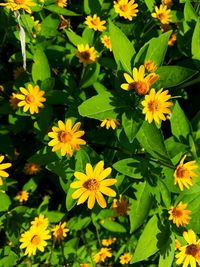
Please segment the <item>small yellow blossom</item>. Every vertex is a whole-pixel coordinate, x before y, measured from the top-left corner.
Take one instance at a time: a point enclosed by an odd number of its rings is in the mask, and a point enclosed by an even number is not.
[[[42,214],[39,214],[39,216],[34,218],[33,222],[32,220],[31,223],[32,227],[39,228],[37,227],[45,229],[48,227],[49,222],[48,218],[44,218],[46,217]]]
[[[80,267],[89,267],[91,265],[88,263],[82,263],[81,262]]]
[[[132,257],[130,253],[124,253],[124,254],[120,256],[120,262],[122,265],[127,264],[129,263]]]
[[[172,33],[168,41],[168,45],[170,46],[174,46],[175,41],[176,43],[177,38],[177,34],[176,33]]]
[[[180,249],[181,245],[181,244],[178,239],[175,239],[175,250]]]
[[[57,7],[58,6],[63,8],[67,6],[67,0],[56,0]]]
[[[108,258],[112,257],[112,253],[111,248],[101,248],[99,252],[95,254],[93,258],[95,262],[96,263],[105,262],[105,259]]]
[[[174,182],[175,186],[178,182],[178,185],[181,191],[183,191],[184,187],[184,186],[188,189],[193,185],[193,181],[192,180],[193,177],[198,177],[198,174],[194,172],[198,167],[199,166],[195,165],[196,161],[190,161],[186,163],[183,163],[186,157],[186,154],[181,160],[180,162],[176,168],[174,174]]]
[[[101,243],[103,244],[101,245],[107,247],[111,245],[115,242],[116,242],[116,238],[110,238],[108,239],[102,239]]]
[[[109,129],[110,127],[114,130],[120,125],[119,121],[115,119],[104,119],[101,124],[100,126],[102,127],[106,127],[106,129]]]
[[[21,190],[23,191],[18,192],[16,196],[16,201],[17,199],[20,203],[25,202],[27,201],[29,197],[29,193],[25,190]]]
[[[18,103],[20,102],[19,98],[18,100],[16,96],[18,95],[16,93],[12,93],[12,94],[9,99],[10,106],[14,109],[12,110],[16,110],[18,107]]]
[[[41,169],[39,164],[35,163],[26,163],[24,169],[24,173],[28,175],[32,175],[37,174],[40,170]]]
[[[187,208],[187,204],[183,204],[181,201],[177,206],[173,207],[170,208],[168,212],[170,214],[169,219],[170,220],[172,220],[174,224],[176,224],[177,227],[181,226],[183,227],[187,224],[188,224],[191,217],[188,215],[192,212],[191,211],[186,209]]]
[[[104,46],[111,51],[112,51],[112,46],[111,41],[109,36],[105,35],[101,37],[101,41]]]
[[[112,205],[113,210],[119,215],[123,216],[126,215],[130,208],[130,206],[127,200],[127,199],[123,196],[121,194],[119,199],[114,199]]]
[[[163,5],[167,5],[168,7],[172,5],[173,1],[174,0],[162,0]]]
[[[88,44],[84,45],[85,44],[81,44],[77,45],[77,47],[78,51],[76,53],[76,57],[78,57],[80,63],[83,63],[84,65],[91,64],[95,62],[96,62],[97,58],[98,57],[97,52],[94,47],[89,47],[89,45]]]
[[[10,163],[2,163],[3,159],[4,161],[5,156],[1,155],[0,156],[0,185],[4,184],[3,183],[3,179],[1,178],[5,178],[9,177],[9,174],[4,170],[11,167],[13,165]]]
[[[129,20],[132,21],[133,17],[136,17],[138,12],[138,8],[137,10],[138,4],[135,3],[135,0],[116,0],[118,1],[114,1],[114,8],[116,13],[119,14],[120,17],[124,17],[124,18]]]
[[[157,69],[157,65],[151,60],[145,60],[144,65],[145,69],[150,73],[152,73]]]
[[[90,16],[90,15],[86,17],[86,19],[85,24],[91,29],[96,30],[94,31],[99,31],[101,32],[105,30],[107,28],[103,25],[107,23],[105,22],[107,21],[103,20],[101,22],[100,18],[101,17],[99,17],[95,14],[92,16]]]
[[[171,12],[171,10],[169,9],[167,9],[167,5],[162,5],[162,3],[158,9],[157,5],[155,8],[155,12],[151,14],[153,18],[155,18],[159,20],[162,24],[169,24],[172,20],[171,15],[172,17]]]
[[[70,229],[66,228],[66,222],[63,222],[61,225],[61,222],[58,224],[52,229],[53,233],[54,240],[57,241],[63,240],[67,235],[66,233],[70,231],[68,230]]]
[[[31,14],[32,12],[30,8],[31,7],[36,6],[36,2],[35,4],[32,0],[9,0],[5,3],[0,3],[0,6],[4,6],[12,11],[16,11],[22,9],[28,13]]]

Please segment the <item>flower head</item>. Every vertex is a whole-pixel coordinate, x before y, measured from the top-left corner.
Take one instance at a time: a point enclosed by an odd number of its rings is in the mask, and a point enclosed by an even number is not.
[[[145,101],[144,99],[141,103],[144,107],[143,112],[145,115],[145,120],[147,120],[150,124],[154,120],[159,124],[161,119],[162,120],[165,121],[166,119],[167,118],[163,115],[166,114],[171,114],[169,107],[173,105],[173,103],[168,101],[170,99],[171,95],[168,94],[168,90],[162,91],[164,89],[161,89],[157,92],[155,92],[155,89],[151,89],[150,93],[149,94],[145,96]]]
[[[106,129],[109,129],[111,127],[114,131],[117,127],[118,125],[119,127],[119,123],[120,124],[118,120],[114,119],[104,119],[101,124],[100,126],[102,127],[106,127]]]
[[[173,2],[173,0],[162,0],[162,2],[164,5],[171,6]]]
[[[107,28],[103,25],[107,23],[105,22],[107,21],[103,20],[101,22],[100,18],[101,17],[99,17],[95,14],[92,16],[90,16],[90,15],[86,17],[86,19],[85,24],[91,29],[96,30],[94,31],[99,31],[101,32],[105,30]]]
[[[12,164],[10,163],[1,163],[4,159],[6,157],[2,155],[0,157],[0,185],[4,184],[3,183],[3,182],[2,178],[6,178],[9,177],[9,174],[4,170],[12,166]]]
[[[102,243],[101,241],[102,245],[102,246],[106,246],[107,247],[113,244],[116,240],[116,238],[110,238],[108,239],[102,239]]]
[[[154,72],[157,68],[157,65],[151,60],[145,60],[144,65],[145,69],[150,73]]]
[[[95,263],[105,262],[105,259],[109,257],[113,257],[112,256],[111,248],[101,248],[99,252],[94,255],[93,260],[94,258]]]
[[[16,93],[12,93],[12,94],[9,99],[10,106],[14,109],[12,110],[16,110],[18,107],[18,103],[20,102],[19,98],[18,100],[16,96],[18,95]]]
[[[44,249],[47,244],[46,240],[50,239],[51,237],[49,234],[49,230],[47,230],[41,227],[31,227],[28,231],[24,232],[21,236],[20,241],[22,243],[20,246],[21,249],[26,248],[25,253],[25,255],[32,256],[30,255],[35,255],[37,249],[41,251],[42,252],[44,252]]]
[[[39,216],[34,218],[33,222],[32,220],[31,223],[32,227],[37,228],[39,227],[40,228],[46,229],[48,226],[49,222],[48,218],[45,218],[43,214],[39,214]]]
[[[121,86],[122,89],[130,91],[129,90],[135,89],[136,93],[140,95],[145,95],[148,91],[151,86],[156,82],[159,77],[160,76],[154,73],[148,74],[145,78],[145,69],[144,65],[141,65],[138,69],[134,67],[132,76],[126,73],[124,73],[124,78],[125,78],[127,83],[123,83]]]
[[[95,62],[96,62],[97,58],[98,57],[97,52],[94,47],[89,47],[89,45],[88,44],[84,45],[85,44],[81,44],[77,45],[77,47],[78,50],[76,54],[76,57],[78,57],[80,63],[83,63],[84,65],[91,64]]]
[[[53,147],[52,151],[56,151],[60,149],[61,151],[61,155],[63,156],[67,155],[71,157],[73,155],[73,151],[75,150],[79,150],[80,149],[80,145],[85,145],[86,143],[83,139],[79,138],[84,135],[84,131],[79,131],[81,124],[80,122],[76,123],[73,127],[72,123],[71,119],[67,119],[66,123],[65,123],[60,120],[58,122],[58,127],[52,127],[52,132],[48,132],[48,136],[54,139],[48,143],[49,146],[53,146]]]
[[[186,267],[189,265],[192,267],[196,267],[196,263],[197,263],[199,267],[200,261],[200,240],[198,240],[197,242],[195,233],[191,229],[186,232],[184,232],[183,235],[184,238],[188,244],[179,248],[180,252],[176,255],[177,261],[176,259],[176,264],[181,265],[179,264],[183,263],[183,266]]]
[[[65,17],[61,15],[60,17],[59,30],[62,30],[66,28],[70,28],[70,20],[65,18]]]
[[[127,264],[129,263],[132,257],[130,253],[124,253],[124,254],[120,256],[120,262],[122,265]]]
[[[169,219],[170,220],[172,220],[174,224],[176,224],[177,227],[181,226],[185,227],[184,226],[189,223],[190,218],[189,213],[190,215],[191,211],[186,209],[187,208],[187,204],[183,204],[181,201],[177,206],[173,207],[170,208],[168,212],[170,214]]]
[[[91,265],[88,263],[82,263],[81,262],[80,267],[89,267]]]
[[[104,34],[101,38],[101,42],[104,46],[105,47],[111,51],[112,51],[112,46],[111,41],[109,36],[105,35]]]
[[[157,5],[155,8],[155,12],[151,14],[153,18],[155,18],[159,20],[162,24],[168,24],[172,21],[171,18],[171,10],[169,9],[167,9],[167,5],[162,5],[162,3],[158,9]]]
[[[31,0],[9,0],[5,3],[0,3],[0,6],[4,6],[12,11],[16,11],[22,9],[28,13],[31,14],[32,12],[30,8],[31,7],[35,6],[37,4],[35,3]]]
[[[24,172],[25,174],[30,175],[37,174],[40,170],[40,165],[36,163],[26,163],[24,168]]]
[[[118,1],[114,1],[114,8],[116,13],[119,14],[120,17],[124,17],[124,18],[129,20],[132,21],[133,17],[137,16],[138,11],[137,6],[138,8],[138,4],[135,3],[135,0],[116,0]]]
[[[68,230],[70,229],[66,228],[66,222],[63,222],[61,225],[61,222],[58,224],[52,229],[53,233],[54,240],[57,241],[63,240],[67,235],[66,233],[70,231]]]
[[[190,161],[186,163],[183,163],[186,157],[186,154],[181,160],[180,162],[176,168],[174,174],[174,182],[175,186],[178,182],[178,185],[181,191],[183,191],[184,187],[184,186],[188,189],[193,185],[193,181],[192,180],[193,177],[198,177],[198,174],[194,172],[198,167],[199,166],[195,165],[196,161]]]
[[[120,198],[118,199],[114,199],[112,205],[113,210],[119,215],[122,215],[120,216],[126,215],[129,210],[130,206],[127,200],[124,196],[120,195]]]
[[[67,6],[67,0],[56,0],[57,7],[58,6],[63,8]]]
[[[176,43],[177,38],[177,34],[176,33],[172,33],[168,41],[168,45],[170,46],[174,46],[175,41]]]
[[[108,205],[107,204],[102,193],[113,198],[116,194],[117,193],[108,187],[116,183],[116,179],[104,179],[108,176],[109,176],[112,170],[110,167],[105,169],[104,168],[104,161],[100,161],[95,167],[94,170],[90,163],[86,163],[86,174],[85,174],[81,172],[76,172],[75,171],[74,176],[79,180],[72,183],[71,183],[70,187],[72,188],[76,188],[77,190],[72,194],[72,198],[75,199],[79,199],[77,203],[77,205],[84,203],[88,198],[87,204],[89,209],[93,209],[96,200],[101,207],[104,208]]]
[[[46,93],[40,89],[39,86],[34,86],[34,87],[30,84],[29,84],[27,89],[20,87],[19,89],[21,93],[17,94],[16,97],[17,99],[22,100],[18,103],[18,107],[23,107],[23,111],[26,112],[27,112],[29,109],[31,114],[38,113],[39,113],[39,108],[43,108],[45,106],[41,103],[47,101],[45,100],[47,99],[42,96]]]
[[[27,201],[29,197],[29,193],[25,190],[21,190],[23,191],[19,191],[16,196],[16,201],[17,199],[20,203],[25,202]]]

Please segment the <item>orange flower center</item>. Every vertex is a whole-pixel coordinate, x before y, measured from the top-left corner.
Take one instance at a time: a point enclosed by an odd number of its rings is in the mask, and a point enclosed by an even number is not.
[[[189,171],[182,166],[179,166],[177,169],[176,173],[178,178],[189,178],[190,177],[189,172]]]
[[[81,52],[81,57],[86,61],[90,59],[90,53],[87,51],[83,51],[85,52]]]
[[[99,23],[99,19],[97,17],[96,19],[94,19],[90,22],[95,26],[97,26]]]
[[[160,21],[167,20],[168,18],[168,17],[165,13],[162,13],[158,14],[158,17]]]
[[[92,190],[90,191],[97,190],[99,187],[99,182],[95,179],[93,178],[88,180],[83,184],[83,188],[84,187],[88,190]]]
[[[178,218],[182,216],[183,214],[181,210],[177,208],[173,208],[172,213],[173,217],[174,217]]]
[[[61,227],[60,226],[56,232],[58,237],[59,235],[59,237],[63,236],[63,231]]]
[[[31,240],[31,242],[32,244],[37,246],[41,241],[40,237],[38,235],[34,235]]]
[[[200,245],[190,244],[192,245],[187,246],[186,248],[186,252],[184,252],[188,255],[191,255],[196,258],[197,257],[199,257],[200,255],[199,256],[200,252]]]
[[[30,94],[25,97],[25,101],[29,104],[33,103],[35,99],[33,95]]]
[[[24,3],[24,0],[14,0],[15,4],[19,5]]]
[[[121,11],[126,12],[127,12],[128,8],[129,7],[125,4],[120,6]]]
[[[67,143],[71,141],[72,140],[72,136],[69,132],[61,131],[58,135],[58,140],[59,138],[60,142],[65,143]]]
[[[156,112],[159,108],[159,104],[158,101],[154,100],[152,100],[148,103],[148,107],[149,111],[153,112],[152,113]]]
[[[135,83],[135,88],[136,92],[140,95],[142,95],[146,94],[149,88],[148,84],[146,82],[140,81]]]

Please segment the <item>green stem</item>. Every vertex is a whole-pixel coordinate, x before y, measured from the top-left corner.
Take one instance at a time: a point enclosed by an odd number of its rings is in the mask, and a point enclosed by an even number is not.
[[[180,89],[188,87],[192,85],[200,82],[200,77],[197,78],[191,81],[187,82],[182,85],[176,87],[176,89],[182,88]]]

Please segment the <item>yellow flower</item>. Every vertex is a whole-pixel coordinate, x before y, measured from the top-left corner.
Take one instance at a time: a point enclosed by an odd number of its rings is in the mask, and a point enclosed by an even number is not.
[[[111,127],[114,131],[116,129],[118,125],[120,125],[119,121],[115,119],[104,119],[101,124],[100,126],[103,127],[105,126],[107,130],[108,129]]]
[[[101,243],[102,243],[102,245],[107,247],[114,243],[116,240],[116,238],[110,238],[108,239],[103,239]]]
[[[101,207],[104,208],[108,205],[107,204],[102,193],[106,195],[111,197],[115,197],[116,193],[115,191],[109,188],[109,187],[117,182],[116,179],[105,179],[106,177],[110,175],[112,170],[110,167],[105,169],[104,168],[104,161],[100,161],[95,167],[94,170],[90,163],[86,163],[86,174],[85,174],[81,172],[76,172],[75,171],[74,176],[79,180],[72,183],[71,183],[70,187],[73,188],[77,188],[77,190],[72,194],[72,198],[75,199],[79,199],[77,203],[77,205],[84,203],[88,198],[87,204],[89,209],[93,209],[96,200]]]
[[[26,112],[30,109],[30,114],[39,113],[39,108],[43,108],[45,106],[41,103],[46,101],[46,97],[45,99],[43,96],[45,92],[40,89],[39,86],[34,86],[34,87],[30,84],[28,84],[28,89],[21,87],[19,89],[21,93],[17,94],[16,97],[17,99],[22,100],[18,103],[18,107],[23,107],[23,111]]]
[[[149,72],[151,73],[155,71],[157,69],[157,65],[151,60],[145,60],[144,65],[145,69]]]
[[[0,6],[4,6],[9,9],[13,11],[16,11],[22,9],[28,13],[31,14],[32,12],[30,8],[31,7],[35,6],[37,4],[30,0],[8,0],[7,3],[0,3]]]
[[[20,240],[21,243],[20,248],[22,249],[26,248],[25,253],[25,255],[32,256],[30,255],[35,255],[37,249],[41,251],[41,252],[45,252],[44,251],[45,246],[47,246],[47,242],[44,240],[47,240],[51,238],[51,237],[49,234],[49,230],[39,227],[31,227],[30,229],[22,234]]]
[[[58,122],[58,127],[52,127],[52,132],[48,132],[48,136],[54,139],[48,143],[49,146],[53,146],[52,150],[53,152],[60,149],[61,151],[61,155],[63,156],[67,155],[71,157],[73,155],[73,151],[75,150],[79,150],[80,149],[80,145],[85,145],[86,143],[83,139],[79,138],[83,136],[85,132],[83,131],[79,131],[81,124],[80,122],[76,123],[72,128],[72,121],[71,119],[67,119],[66,123],[65,123],[60,120]]]
[[[199,267],[200,261],[200,240],[198,240],[197,242],[195,233],[191,229],[186,232],[186,230],[183,234],[184,239],[185,239],[188,244],[179,248],[180,251],[176,256],[177,259],[175,263],[179,265],[183,263],[183,266],[186,267],[189,265],[192,267],[196,267],[196,262]]]
[[[120,256],[120,262],[122,265],[127,264],[129,263],[132,257],[130,253],[124,253],[124,254]]]
[[[188,190],[193,184],[192,178],[195,177],[199,177],[197,176],[199,175],[192,171],[198,168],[199,167],[195,165],[196,161],[190,161],[184,164],[185,163],[183,163],[186,157],[186,154],[181,160],[179,164],[176,168],[174,174],[174,182],[175,186],[178,182],[178,185],[181,191],[183,191],[184,187],[185,186]]]
[[[175,250],[179,249],[181,246],[181,244],[178,239],[175,239]]]
[[[112,46],[111,41],[109,36],[105,35],[101,37],[101,41],[103,45],[111,51],[112,51]]]
[[[32,220],[31,223],[31,224],[33,228],[39,228],[37,227],[45,229],[48,227],[49,222],[48,218],[45,218],[43,214],[39,214],[39,216],[34,218],[33,222]]]
[[[20,102],[19,98],[18,100],[16,96],[18,95],[16,93],[12,93],[12,94],[9,99],[10,106],[14,109],[12,110],[16,110],[18,107],[18,103]]]
[[[96,30],[94,31],[99,31],[101,32],[105,30],[107,28],[103,25],[106,24],[106,21],[104,20],[101,21],[100,18],[101,17],[99,17],[95,14],[92,16],[87,16],[86,19],[85,24],[91,29]]]
[[[88,263],[82,263],[81,262],[80,267],[89,267],[91,265]]]
[[[12,166],[12,164],[10,163],[1,163],[4,159],[6,157],[2,155],[0,157],[0,185],[4,184],[3,183],[3,182],[2,178],[6,178],[9,177],[9,174],[4,170]]]
[[[141,65],[138,69],[134,67],[133,70],[132,76],[126,73],[124,73],[124,78],[126,79],[127,83],[123,83],[121,86],[122,89],[130,91],[129,90],[135,89],[136,93],[140,95],[142,95],[146,94],[151,86],[156,82],[159,77],[160,76],[154,73],[148,74],[145,78],[145,69],[144,65]]]
[[[112,207],[118,215],[122,215],[120,216],[126,215],[129,210],[130,206],[126,198],[121,195],[120,194],[120,198],[118,200],[116,199],[113,200]]]
[[[187,204],[183,204],[181,201],[177,206],[173,207],[170,208],[168,212],[170,214],[169,219],[170,220],[172,220],[174,224],[176,224],[177,227],[182,226],[184,227],[187,223],[188,224],[191,217],[188,215],[192,212],[191,211],[186,209],[187,208]]]
[[[177,37],[176,33],[172,33],[168,41],[168,45],[170,46],[174,46],[175,41],[176,43]]]
[[[153,18],[155,18],[159,20],[162,24],[168,24],[172,21],[171,16],[171,11],[169,8],[167,11],[167,5],[162,5],[162,3],[158,9],[157,5],[155,8],[155,12],[151,14]]]
[[[171,5],[173,2],[173,0],[162,0],[162,2],[164,5],[171,6]]]
[[[66,227],[66,222],[63,222],[61,225],[61,222],[58,224],[52,229],[54,238],[55,241],[59,241],[65,239],[63,238],[67,236],[67,234],[65,233],[69,232],[69,229],[64,227]]]
[[[56,0],[57,7],[58,6],[63,8],[67,6],[67,0]]]
[[[173,103],[167,101],[170,99],[171,95],[168,94],[168,90],[162,91],[164,89],[161,89],[157,92],[155,92],[155,89],[151,89],[150,93],[149,94],[145,96],[145,101],[144,99],[141,103],[144,107],[143,112],[145,115],[145,120],[147,120],[150,124],[154,120],[159,124],[161,119],[162,120],[165,121],[166,119],[167,118],[163,115],[166,114],[171,114],[169,107],[173,105]]]
[[[132,18],[136,16],[137,16],[138,8],[137,10],[138,4],[135,3],[135,0],[116,0],[118,1],[114,1],[114,8],[116,13],[120,15],[118,16],[124,17],[124,18],[129,20],[132,21]]]
[[[23,67],[17,67],[13,72],[14,79],[16,80],[17,79],[25,73],[25,71]]]
[[[112,257],[112,255],[111,248],[101,248],[99,252],[94,255],[93,258],[95,262],[96,263],[105,262],[105,259],[108,257]]]
[[[29,197],[29,193],[27,191],[23,190],[19,192],[18,193],[16,197],[16,201],[17,199],[20,203],[25,202],[27,201]]]
[[[26,163],[24,168],[24,172],[25,174],[30,175],[37,174],[40,170],[40,165],[36,163]]]
[[[31,16],[31,20],[32,19],[34,23],[34,27],[36,31],[36,33],[39,33],[41,30],[41,25],[39,20],[35,20],[34,16]]]
[[[0,93],[4,92],[4,86],[2,85],[0,85]]]
[[[97,52],[94,47],[89,47],[89,45],[88,44],[84,45],[85,44],[81,44],[77,45],[77,47],[78,50],[76,54],[76,57],[78,57],[80,63],[83,63],[84,65],[91,64],[95,62],[96,62],[97,58],[98,57]]]

